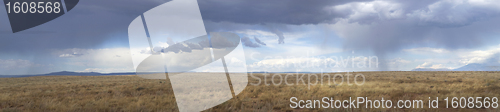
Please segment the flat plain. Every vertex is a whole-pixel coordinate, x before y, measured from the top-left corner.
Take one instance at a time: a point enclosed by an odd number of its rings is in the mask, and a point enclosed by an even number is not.
[[[251,74],[255,77],[248,76],[249,84],[243,91],[234,98],[219,105],[204,111],[322,111],[405,111],[500,111],[494,108],[452,109],[451,104],[448,109],[443,98],[462,97],[500,97],[500,72],[486,71],[467,72],[447,71],[420,72],[414,71],[392,71],[390,72],[357,72],[349,74],[363,74],[365,81],[362,85],[353,84],[354,75],[350,76],[350,84],[347,84],[347,77],[344,77],[344,83],[340,84],[343,80],[334,74],[344,75],[347,73],[325,73],[321,79],[322,74],[316,73],[319,78],[309,82],[318,84],[308,86],[308,75],[302,77],[304,82],[297,83],[297,79],[304,74],[287,73]],[[145,79],[135,76],[41,76],[37,77],[11,78],[0,78],[0,111],[145,111],[178,111],[173,92],[169,80]],[[340,108],[292,109],[290,100],[291,96],[306,100],[319,100],[323,97],[335,98],[337,100],[342,100],[359,97],[367,97],[372,100],[389,99],[394,102],[398,100],[424,100],[424,108],[411,108],[407,109],[395,108],[381,108],[377,109],[360,107],[356,109],[348,108]],[[439,97],[439,109],[427,109],[429,97],[434,98]],[[362,83],[362,78],[358,76],[357,81]],[[294,84],[288,86],[284,81]],[[288,74],[287,81],[283,78]]]

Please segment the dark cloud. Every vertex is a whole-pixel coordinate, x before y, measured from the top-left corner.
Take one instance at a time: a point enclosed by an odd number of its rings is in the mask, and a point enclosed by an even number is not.
[[[116,47],[126,47],[128,44],[127,28],[131,21],[144,12],[170,0],[145,0],[141,1],[129,0],[112,1],[92,0],[87,0],[83,1],[80,1],[76,7],[64,15],[51,21],[41,25],[15,34],[10,31],[10,25],[4,25],[4,23],[8,23],[5,13],[1,13],[0,22],[1,20],[0,31],[2,32],[0,38],[0,53],[17,53],[29,55],[42,54],[47,50],[54,49],[79,48],[89,48]]]
[[[496,4],[499,4],[500,2],[496,1],[446,1],[442,1],[436,2],[430,6],[424,7],[428,9],[414,11],[409,17],[415,17],[419,19],[422,25],[433,25],[441,27],[459,27],[469,25],[475,22],[490,18],[495,17],[500,15],[500,10]]]
[[[335,24],[339,22],[347,22],[353,26],[357,25],[365,26],[346,32],[340,32],[346,35],[339,35],[348,41],[344,42],[347,49],[356,49],[360,48],[374,50],[376,52],[390,52],[399,50],[404,46],[410,44],[422,44],[429,42],[434,45],[442,47],[455,48],[464,48],[479,47],[484,39],[480,38],[482,31],[474,29],[457,31],[455,28],[465,27],[481,21],[490,20],[498,16],[500,11],[495,4],[499,3],[495,1],[447,1],[443,0],[401,1],[308,1],[266,1],[262,0],[252,1],[235,0],[235,1],[217,0],[200,1],[200,9],[205,20],[215,22],[209,23],[208,30],[235,30],[247,28],[254,28],[259,26],[230,25],[230,23],[245,24],[258,24],[263,27],[268,28],[259,28],[275,33],[278,37],[278,43],[284,43],[285,37],[281,34],[288,29],[285,27],[273,27],[277,24],[296,25],[326,23]],[[478,28],[487,30],[494,26],[479,26]],[[360,45],[354,43],[361,43]]]
[[[427,46],[451,49],[468,48],[477,48],[485,45],[498,44],[496,37],[500,25],[499,19],[500,11],[497,5],[499,1],[475,1],[423,0],[395,1],[391,0],[383,1],[320,0],[311,1],[300,0],[199,0],[199,4],[207,32],[218,31],[234,31],[248,29],[266,30],[276,34],[280,44],[285,42],[283,33],[292,32],[286,25],[301,25],[327,23],[331,25],[336,35],[340,37],[346,50],[369,50],[383,60],[385,56],[398,51],[404,47],[415,46]],[[84,0],[68,13],[54,20],[36,27],[14,34],[10,32],[10,27],[7,22],[5,13],[0,13],[0,54],[29,55],[35,57],[34,62],[45,60],[45,58],[36,56],[46,54],[48,50],[58,49],[79,48],[84,49],[122,47],[128,47],[128,27],[131,21],[144,12],[169,0],[123,0],[117,1],[111,0]],[[176,52],[184,50],[190,51],[186,48],[198,49],[206,47],[210,45],[203,43],[193,44],[179,45]],[[246,47],[260,47],[258,38],[254,38],[256,43],[252,42],[250,38],[244,37],[240,39]],[[64,54],[74,54],[74,52],[56,54],[58,56]],[[174,41],[168,40],[167,42],[170,46]],[[6,10],[0,6],[0,12]],[[338,41],[334,39],[327,39],[331,41]],[[386,65],[381,64],[382,68]]]
[[[292,24],[296,25],[307,24],[314,24],[321,23],[326,21],[330,21],[337,16],[343,16],[341,15],[333,14],[323,8],[346,3],[355,1],[351,0],[316,0],[312,1],[308,0],[271,0],[273,1],[265,0],[199,0],[200,9],[204,19],[216,22],[229,21],[229,22],[251,24],[262,24],[271,23]]]
[[[294,25],[328,23],[334,20],[343,19],[347,19],[351,22],[368,23],[378,23],[377,29],[383,30],[388,27],[398,27],[416,31],[406,31],[410,34],[425,35],[420,33],[421,30],[427,30],[427,26],[454,27],[459,27],[498,16],[498,12],[492,3],[484,5],[469,3],[462,3],[451,1],[445,1],[441,2],[433,0],[415,1],[377,1],[323,0],[313,1],[293,0],[295,1],[283,0],[270,1],[266,0],[199,0],[200,9],[208,31],[243,29],[261,29],[270,31],[275,33],[280,41],[277,43],[283,43],[285,37],[281,34],[287,31],[286,25]],[[0,30],[2,33],[0,39],[0,52],[5,53],[13,52],[22,53],[43,53],[45,49],[88,48],[117,47],[125,47],[128,43],[127,29],[130,22],[140,14],[170,0],[145,0],[139,1],[129,0],[113,1],[91,0],[82,1],[70,12],[48,23],[14,34],[10,33],[10,28],[8,25],[1,25]],[[405,22],[399,25],[380,25],[385,23],[379,21],[396,19],[395,21],[411,20],[411,22]],[[359,2],[367,2],[375,7],[373,12],[364,12],[356,8],[371,8],[368,6],[364,6]],[[448,39],[437,35],[431,39],[439,41],[462,41],[457,39]],[[406,40],[402,39],[388,40],[394,37],[375,37],[381,40],[398,42],[398,40],[410,41],[419,39],[412,39]],[[228,25],[224,22],[243,24],[257,24],[242,27]],[[391,35],[396,36],[402,34],[383,34],[381,31],[375,35],[366,36],[367,39],[377,35]],[[0,19],[3,24],[7,21],[5,13],[1,13],[4,15]],[[402,17],[395,18],[399,10],[402,10]],[[332,8],[336,6],[344,6],[344,8]],[[270,24],[279,24],[272,27],[268,27]],[[350,18],[359,16],[363,18]],[[407,26],[415,26],[413,29]],[[434,4],[432,8],[428,6]],[[457,7],[452,7],[454,3]],[[475,34],[465,34],[470,36]],[[472,38],[472,42],[477,41]],[[30,46],[40,46],[35,48]],[[463,45],[468,46],[467,42]],[[476,44],[470,44],[471,47]]]
[[[451,48],[474,47],[480,45],[486,35],[493,34],[493,30],[496,26],[490,24],[498,24],[495,18],[500,14],[500,10],[494,10],[486,6],[482,6],[467,3],[463,3],[456,1],[441,1],[435,3],[430,6],[424,6],[415,10],[405,11],[407,13],[401,13],[401,17],[397,19],[384,19],[384,17],[378,16],[369,17],[369,19],[376,23],[370,24],[353,24],[357,22],[364,23],[361,21],[356,21],[356,18],[342,18],[349,23],[337,23],[338,32],[348,40],[348,43],[353,43],[355,42],[363,44],[346,44],[347,46],[358,47],[368,45],[376,48],[385,49],[389,51],[399,49],[393,46],[401,46],[411,44],[417,44],[423,42]],[[401,7],[396,9],[406,10],[405,3],[393,2],[389,2],[387,3],[377,3],[380,4],[396,4]],[[371,12],[377,15],[388,15],[382,10],[378,12]],[[371,15],[368,13],[357,12],[358,16]],[[349,7],[353,10],[356,10],[356,7]],[[462,9],[460,10],[453,10],[455,9]]]
[[[329,7],[325,9],[331,11],[331,14],[337,15],[334,19],[336,21],[344,19],[351,23],[368,24],[375,23],[386,20],[391,20],[412,19],[415,24],[423,26],[452,27],[459,27],[469,25],[475,22],[500,15],[498,7],[496,4],[500,3],[497,1],[474,1],[470,0],[462,1],[436,0],[408,1],[379,1],[357,2],[353,2]]]
[[[445,48],[450,50],[464,48],[478,48],[486,45],[499,44],[491,41],[498,41],[494,36],[499,34],[496,30],[500,24],[497,20],[499,19],[500,11],[497,7],[498,1],[451,1],[444,0],[440,1],[424,1],[420,2],[410,1],[376,1],[361,3],[355,2],[331,7],[330,10],[337,12],[345,12],[346,16],[336,18],[336,23],[332,25],[336,34],[343,38],[344,50],[370,50],[382,60],[386,60],[387,55],[397,52],[405,47],[418,46]],[[385,63],[381,63],[381,70],[387,70]]]
[[[275,25],[270,26],[266,24],[285,24],[292,25],[315,24],[329,22],[338,17],[345,16],[343,13],[331,13],[331,11],[325,9],[328,7],[355,1],[351,0],[316,0],[312,1],[302,0],[271,0],[273,1],[265,0],[199,0],[199,4],[202,16],[203,16],[204,20],[218,23],[221,22],[228,22],[244,24],[260,24],[269,28],[268,31],[275,33],[278,37],[278,44],[285,44],[282,30],[287,30],[280,28],[274,27]],[[219,30],[220,27],[209,27],[208,31]],[[224,30],[231,26],[222,26]],[[358,1],[368,1],[366,0],[355,0]],[[229,30],[235,30],[234,28]]]
[[[265,46],[267,45],[256,37],[254,37],[254,40],[258,43]]]
[[[1,25],[0,31],[2,31],[0,45],[0,52],[6,53],[13,52],[33,55],[42,53],[49,49],[85,48],[92,49],[106,47],[127,47],[128,43],[128,38],[127,28],[131,21],[144,12],[152,8],[171,0],[146,0],[138,1],[130,0],[112,1],[90,0],[80,1],[78,5],[68,13],[54,20],[36,27],[14,34],[9,32],[11,28],[6,25]],[[293,1],[287,1],[283,0],[277,1],[270,1],[260,0],[256,1],[246,0],[231,1],[223,0],[200,0],[199,4],[203,18],[207,21],[221,22],[225,21],[230,22],[248,24],[316,24],[330,20],[334,17],[323,8],[332,5],[350,2],[346,0],[338,1],[325,0],[315,1],[303,1],[299,0]],[[281,41],[285,38],[278,33],[287,29],[286,28],[274,25],[271,31],[275,31]],[[6,22],[5,18],[0,18],[2,22]],[[31,46],[40,46],[35,48]],[[278,42],[283,44],[283,41]]]
[[[281,33],[281,31],[277,29],[272,29],[274,30],[270,30],[278,36],[278,43],[280,44],[284,44],[285,42],[284,41],[285,37],[284,36],[282,31]]]
[[[251,38],[246,37],[242,37],[241,40],[242,44],[245,46],[255,48],[260,47],[260,45],[252,42],[250,39]]]
[[[412,46],[424,46],[428,47],[445,48],[451,50],[465,48],[477,48],[485,46],[485,45],[498,44],[498,40],[492,36],[500,34],[500,33],[494,31],[500,23],[499,22],[489,21],[477,22],[479,23],[463,27],[451,28],[445,28],[429,26],[423,26],[413,25],[408,21],[384,21],[377,24],[362,26],[355,24],[340,23],[334,26],[337,34],[339,34],[343,39],[343,45],[345,50],[351,50],[360,51],[367,50],[371,51],[382,60],[385,60],[387,55],[398,52],[402,49]],[[380,64],[382,71],[386,67],[384,62]]]

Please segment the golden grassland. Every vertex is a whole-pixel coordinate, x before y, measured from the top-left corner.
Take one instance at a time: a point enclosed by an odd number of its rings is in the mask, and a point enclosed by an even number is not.
[[[270,75],[253,74],[263,81],[265,76],[268,82],[262,82],[258,85],[249,85],[259,83],[257,79],[249,76],[249,84],[242,92],[232,99],[205,111],[500,111],[496,109],[446,109],[444,99],[446,97],[500,97],[500,72],[454,72],[448,71],[446,72],[358,72],[350,74],[362,73],[366,78],[366,82],[362,85],[349,85],[345,82],[341,85],[330,83],[326,80],[332,80],[334,73],[329,73],[330,77],[323,77],[323,84],[314,85],[308,88],[307,81],[307,76],[303,76],[307,85],[296,85],[288,86],[283,82],[279,85],[273,85],[271,76],[280,75],[284,78],[286,74],[274,74]],[[0,78],[0,111],[178,111],[172,89],[168,80],[159,80],[143,79],[136,76],[43,76],[39,77],[11,78]],[[337,100],[344,100],[350,97],[367,97],[372,100],[384,98],[394,102],[398,100],[424,100],[424,109],[372,109],[368,108],[350,109],[290,109],[290,97],[306,100],[319,100],[323,97],[331,97]],[[440,97],[439,109],[427,109],[427,97]],[[297,75],[288,76],[288,83],[296,83]],[[275,83],[279,83],[279,77],[274,77]],[[339,78],[335,78],[337,83],[341,82]]]

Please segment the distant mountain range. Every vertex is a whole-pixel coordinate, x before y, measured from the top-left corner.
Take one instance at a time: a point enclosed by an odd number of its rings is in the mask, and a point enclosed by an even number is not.
[[[453,71],[453,69],[441,68],[436,69],[430,68],[417,68],[410,71]]]
[[[40,76],[101,76],[118,75],[136,75],[136,73],[135,72],[125,73],[110,73],[106,74],[94,72],[76,72],[63,71],[59,72],[55,72],[46,74],[28,75],[0,75],[0,78],[6,78],[19,77],[23,77]]]
[[[63,71],[59,72],[55,72],[46,74],[26,75],[0,75],[0,78],[4,78],[23,77],[42,76],[101,76],[120,75],[136,75],[136,73],[135,72],[115,73],[108,73],[88,72],[76,72]],[[410,71],[500,71],[500,66],[493,65],[487,64],[472,63],[456,69],[452,69],[442,68],[438,69],[426,68],[417,68]],[[313,72],[298,72],[301,73],[315,73]],[[253,72],[256,73],[265,73],[263,72]],[[285,73],[293,73],[291,72],[282,72]],[[144,74],[150,74],[148,73],[141,73]],[[192,72],[194,71],[189,71]]]
[[[467,65],[466,65],[462,67],[455,69],[439,68],[441,69],[424,68],[418,68],[411,70],[414,71],[500,71],[500,66],[495,65],[487,64],[472,63]]]
[[[496,65],[483,64],[473,63],[471,64],[469,64],[465,66],[464,66],[453,70],[458,71],[500,71],[500,66]]]

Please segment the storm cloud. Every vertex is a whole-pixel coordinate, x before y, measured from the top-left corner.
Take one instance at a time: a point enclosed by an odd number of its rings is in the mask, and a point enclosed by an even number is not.
[[[337,34],[346,40],[345,49],[372,49],[384,51],[392,51],[400,49],[401,45],[416,44],[432,41],[437,45],[451,48],[470,47],[479,46],[484,39],[480,37],[489,33],[495,33],[496,21],[491,21],[500,14],[499,1],[473,1],[469,0],[449,1],[436,1],[432,0],[416,1],[365,1],[335,0],[303,1],[299,0],[293,1],[279,0],[275,1],[259,0],[199,0],[199,6],[204,20],[211,23],[206,24],[207,30],[214,30],[221,29],[230,30],[238,26],[226,25],[231,23],[240,24],[261,25],[262,29],[270,31],[276,34],[280,43],[284,43],[284,37],[282,33],[288,32],[286,25],[296,25],[329,23]],[[45,51],[28,46],[45,46],[41,49],[82,48],[94,48],[103,46],[112,47],[124,47],[127,43],[126,29],[131,21],[140,14],[160,4],[168,2],[169,0],[140,1],[126,0],[117,4],[113,1],[104,1],[89,0],[81,2],[69,13],[45,24],[15,34],[9,33],[10,27],[3,25],[0,29],[3,37],[0,43],[0,52],[11,52],[40,53]],[[0,18],[2,24],[8,24],[5,15]],[[270,28],[266,28],[271,24],[277,24]],[[213,24],[227,24],[217,26]],[[109,42],[117,44],[111,46]]]
[[[251,41],[250,38],[246,37],[242,37],[241,40],[242,44],[245,46],[255,48],[260,47],[260,45]]]
[[[230,26],[223,22],[229,22],[241,24],[258,24],[265,26],[272,24],[298,25],[327,23],[333,25],[334,31],[346,40],[346,49],[358,49],[362,48],[389,51],[400,50],[401,45],[414,44],[420,44],[431,41],[436,42],[434,44],[450,48],[475,47],[479,45],[483,39],[479,37],[486,33],[491,33],[495,31],[490,30],[494,25],[483,26],[485,22],[499,23],[492,20],[500,15],[499,1],[492,1],[456,0],[457,1],[441,0],[405,1],[395,1],[391,0],[383,1],[315,1],[267,1],[261,0],[253,1],[235,0],[237,1],[217,0],[205,0],[200,2],[200,9],[205,20],[216,22],[221,22],[221,27]],[[287,28],[270,28],[266,30],[276,33],[281,43],[283,38],[281,30]]]
[[[254,40],[258,43],[262,45],[266,46],[266,44],[256,37],[254,37]]]
[[[49,22],[27,30],[12,34],[6,13],[0,13],[0,52],[16,52],[26,54],[40,54],[45,52],[49,49],[84,48],[96,48],[104,46],[113,47],[123,47],[127,46],[127,28],[131,21],[144,12],[156,6],[171,0],[158,0],[142,1],[128,0],[115,1],[87,0],[83,1],[80,1],[76,7],[64,15]],[[4,12],[5,10],[4,6],[0,6],[0,12]],[[109,42],[116,44],[110,46]],[[31,47],[33,46],[41,46],[39,47]]]
[[[268,40],[273,37],[259,38],[254,37],[254,41],[247,37],[241,38],[242,44],[248,47],[256,48],[264,45],[283,44],[287,41],[292,41],[289,36],[299,30],[290,28],[289,26],[310,28],[320,24],[325,27],[315,29],[321,29],[335,36],[325,36],[324,43],[329,43],[339,42],[345,51],[369,52],[379,57],[382,62],[387,56],[400,51],[409,47],[419,47],[442,48],[447,50],[480,48],[487,45],[498,44],[498,38],[500,26],[500,1],[462,0],[411,0],[407,1],[385,0],[317,0],[313,1],[295,0],[199,0],[199,6],[207,32],[261,30],[274,33],[277,41],[275,43]],[[30,29],[13,34],[10,29],[6,13],[0,13],[0,54],[0,59],[25,56],[32,63],[47,63],[54,60],[47,60],[49,56],[68,59],[85,57],[89,54],[71,51],[50,54],[50,51],[65,49],[83,49],[128,48],[128,39],[127,29],[131,21],[144,12],[170,0],[123,0],[119,1],[99,0],[86,0],[81,2],[72,11],[52,21]],[[182,48],[187,51],[203,48],[209,45],[189,43],[171,51],[180,52]],[[311,38],[293,40],[309,42],[317,37]],[[172,45],[176,43],[169,39],[166,44]],[[381,62],[381,70],[385,70],[385,64]],[[4,6],[0,6],[0,12],[5,12]]]
[[[285,43],[283,33],[288,33],[286,25],[329,24],[330,30],[343,39],[343,46],[345,51],[371,51],[383,61],[388,54],[397,52],[409,46],[419,46],[445,48],[451,50],[465,48],[478,48],[498,40],[494,36],[500,34],[497,30],[500,24],[498,21],[500,13],[500,1],[455,0],[432,0],[410,1],[381,0],[367,1],[265,1],[243,1],[207,0],[200,3],[202,14],[207,21],[211,21],[215,24],[220,23],[220,27],[230,27],[237,29],[236,25],[229,25],[230,23],[255,25],[264,27],[266,28],[260,28],[277,34],[279,44]],[[381,62],[381,70],[386,69],[386,65]],[[282,25],[278,29],[270,26]],[[246,29],[250,26],[242,26]],[[220,6],[218,7],[207,7],[209,6]],[[210,29],[217,29],[217,27],[213,27]],[[328,39],[334,42],[335,39]]]
[[[346,15],[341,13],[331,13],[327,10],[325,10],[326,7],[331,6],[338,5],[350,2],[353,2],[353,0],[316,0],[312,1],[296,0],[275,0],[271,1],[267,0],[199,0],[200,9],[204,19],[216,22],[229,21],[229,22],[251,24],[262,24],[271,23],[290,24],[294,25],[311,24],[316,24],[325,22],[330,21],[337,16],[341,16]],[[358,0],[361,1],[368,1],[366,0]]]

